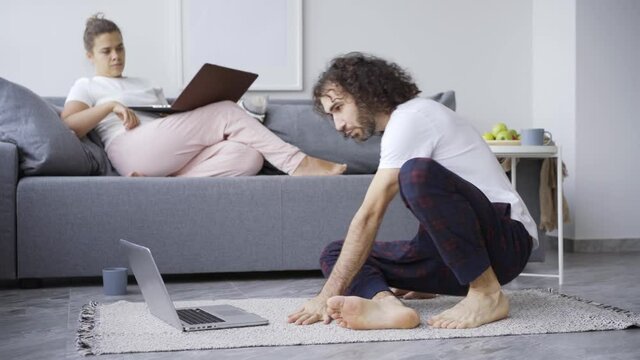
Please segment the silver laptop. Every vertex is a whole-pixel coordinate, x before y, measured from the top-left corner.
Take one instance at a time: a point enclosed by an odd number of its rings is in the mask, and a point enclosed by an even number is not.
[[[148,248],[121,239],[120,242],[125,249],[128,257],[130,266],[135,276],[136,280],[149,309],[150,313],[172,326],[183,331],[194,331],[264,325],[268,325],[268,320],[230,305],[217,305],[194,308],[186,308],[176,309],[170,297],[150,251]]]

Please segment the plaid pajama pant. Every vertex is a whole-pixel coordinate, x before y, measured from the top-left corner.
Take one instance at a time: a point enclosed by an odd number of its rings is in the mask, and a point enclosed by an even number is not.
[[[430,158],[418,158],[407,161],[400,170],[399,177],[400,193],[403,201],[420,223],[418,232],[412,240],[402,241],[375,242],[371,254],[345,293],[371,299],[379,291],[389,291],[389,287],[415,291],[453,295],[466,295],[469,283],[491,266],[501,284],[506,284],[518,276],[528,261],[532,247],[532,238],[521,223],[510,218],[510,204],[492,202],[476,187]],[[323,274],[328,278],[342,249],[343,240],[329,243],[322,253],[320,263]]]

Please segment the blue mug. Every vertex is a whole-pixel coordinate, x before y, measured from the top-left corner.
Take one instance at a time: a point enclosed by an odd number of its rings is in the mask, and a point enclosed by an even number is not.
[[[542,128],[534,128],[530,129],[522,129],[520,135],[521,145],[538,146],[545,145],[549,145],[552,140],[552,136],[550,132],[546,131]]]
[[[103,281],[103,286],[104,294],[109,296],[120,295],[125,295],[127,292],[127,268],[123,267],[111,267],[102,269]]]

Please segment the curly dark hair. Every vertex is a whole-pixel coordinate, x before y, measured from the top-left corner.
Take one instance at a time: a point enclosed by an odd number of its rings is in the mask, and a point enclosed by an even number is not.
[[[325,114],[320,99],[325,94],[327,86],[334,84],[353,96],[357,107],[371,114],[382,113],[390,114],[399,105],[415,97],[421,92],[408,73],[396,64],[374,56],[358,52],[354,52],[333,59],[325,72],[321,74],[313,89],[314,105],[315,111]]]

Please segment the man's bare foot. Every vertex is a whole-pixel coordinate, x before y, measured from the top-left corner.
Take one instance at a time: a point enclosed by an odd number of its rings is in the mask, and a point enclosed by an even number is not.
[[[291,175],[294,176],[320,176],[339,175],[345,172],[347,168],[346,164],[340,164],[328,161],[313,157],[307,155],[298,166]]]
[[[469,291],[466,297],[453,307],[429,319],[427,323],[436,328],[458,329],[473,328],[506,318],[509,312],[509,303],[507,297],[503,294],[499,283],[492,268],[488,267],[480,276],[470,283]]]
[[[331,317],[335,320],[339,326],[351,329],[408,329],[416,327],[420,324],[420,318],[416,311],[407,307],[392,295],[374,300],[370,300],[354,296],[336,296],[332,297],[327,300],[327,311]]]
[[[391,292],[398,297],[403,299],[406,300],[429,299],[435,298],[438,295],[430,293],[413,291],[401,289],[394,288],[390,288]]]
[[[427,323],[436,328],[459,329],[472,328],[503,319],[507,317],[509,312],[509,303],[507,297],[500,291],[493,294],[483,294],[470,291],[468,295],[461,301],[453,307],[429,319]]]

